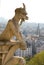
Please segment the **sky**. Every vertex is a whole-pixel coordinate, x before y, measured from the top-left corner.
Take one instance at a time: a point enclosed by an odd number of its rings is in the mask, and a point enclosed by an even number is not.
[[[0,0],[0,17],[4,17],[4,18],[9,20],[10,19],[14,16],[15,12],[14,12],[16,8],[21,7],[23,7],[22,3],[25,3],[27,12],[28,14],[28,18],[29,16],[28,22],[43,23],[44,23],[44,0]]]

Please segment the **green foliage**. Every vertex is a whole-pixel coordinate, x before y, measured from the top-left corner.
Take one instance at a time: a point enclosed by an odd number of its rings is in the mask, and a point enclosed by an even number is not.
[[[26,60],[26,65],[30,65],[28,64],[31,58],[29,55],[28,57],[23,58]]]
[[[24,59],[27,61],[31,60],[30,59],[30,57],[25,57]]]
[[[43,51],[39,53],[34,56],[28,63],[28,65],[44,65],[44,51]]]

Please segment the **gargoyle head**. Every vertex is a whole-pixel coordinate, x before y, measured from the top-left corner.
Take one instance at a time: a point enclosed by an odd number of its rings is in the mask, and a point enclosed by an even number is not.
[[[26,20],[28,20],[28,18],[25,5],[23,2],[23,9],[22,7],[18,8],[15,10],[15,14],[18,14],[19,19],[21,19],[21,23],[25,21]]]

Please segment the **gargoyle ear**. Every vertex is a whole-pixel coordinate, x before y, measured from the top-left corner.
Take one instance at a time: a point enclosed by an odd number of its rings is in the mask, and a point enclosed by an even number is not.
[[[25,10],[25,4],[23,2],[23,7]]]

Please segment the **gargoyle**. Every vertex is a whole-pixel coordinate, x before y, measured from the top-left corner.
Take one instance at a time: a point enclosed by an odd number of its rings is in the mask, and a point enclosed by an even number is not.
[[[27,13],[26,12],[24,2],[23,4],[23,8],[21,8],[21,7],[16,9],[15,12],[15,16],[10,20],[9,20],[7,25],[5,29],[0,36],[0,40],[5,41],[3,40],[9,41],[14,35],[18,38],[17,39],[21,41],[22,39],[22,37],[19,31],[19,25],[20,27],[19,23],[20,19],[22,24],[23,21],[24,23],[26,19],[28,19],[27,15],[26,17]]]
[[[15,56],[13,57],[13,55],[16,50],[16,49],[20,48],[20,49],[23,49],[24,50],[26,49],[26,44],[25,41],[24,41],[20,31],[19,31],[19,26],[22,24],[22,22],[25,22],[25,20],[28,20],[27,13],[25,8],[25,6],[23,2],[23,8],[22,7],[18,8],[15,10],[15,16],[14,17],[8,21],[8,23],[4,31],[2,32],[2,34],[0,34],[0,44],[2,40],[2,43],[8,43],[8,41],[10,41],[13,36],[16,36],[17,40],[19,40],[20,43],[18,45],[16,40],[16,44],[12,46],[12,45],[11,46],[9,45],[9,46],[7,46],[5,45],[5,46],[2,46],[2,47],[0,46],[2,50],[4,50],[4,51],[6,50],[7,51],[9,52],[7,54],[4,54],[2,56],[3,59],[2,59],[3,60],[3,64],[2,65],[12,65],[12,64],[15,65],[15,62],[16,64],[19,63],[19,65],[24,65],[26,63],[24,62],[25,60],[22,58],[21,57],[17,57]],[[19,24],[19,21],[21,22],[21,24]],[[7,48],[5,49],[5,47]],[[5,41],[7,41],[5,42]],[[14,42],[15,43],[15,42]],[[6,49],[7,49],[7,50]]]
[[[20,42],[21,40],[21,42],[24,46],[25,43],[23,39],[20,31],[19,32],[19,28],[20,24],[19,26],[19,21],[20,21],[22,25],[22,22],[26,22],[24,21],[28,19],[27,14],[24,3],[23,4],[23,8],[21,7],[16,9],[15,12],[15,16],[10,20],[9,20],[7,25],[5,29],[0,36],[0,41],[10,41],[10,40],[13,36],[17,36],[16,37]]]

